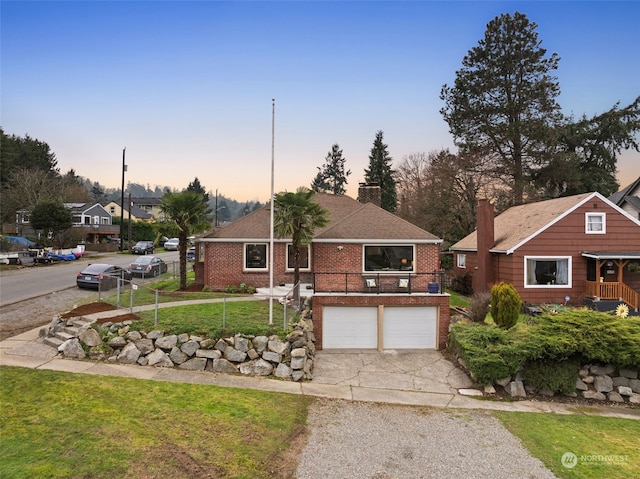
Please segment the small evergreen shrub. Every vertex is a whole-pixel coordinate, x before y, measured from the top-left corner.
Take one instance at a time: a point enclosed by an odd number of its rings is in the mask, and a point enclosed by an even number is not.
[[[491,293],[487,291],[482,292],[474,293],[469,304],[469,309],[472,322],[483,323],[489,311],[490,306],[491,302]]]
[[[496,325],[504,329],[508,329],[514,326],[518,319],[521,309],[522,302],[519,295],[513,285],[502,282],[498,284],[494,285],[491,291],[491,310],[493,319]]]
[[[552,361],[545,360],[541,361],[531,361],[526,363],[522,372],[525,382],[529,385],[535,387],[537,391],[545,390],[549,390],[555,393],[569,394],[575,392],[578,375],[579,363],[578,359],[568,359],[570,360]]]
[[[236,286],[234,285],[228,285],[226,288],[226,293],[228,293],[232,294],[236,292]]]

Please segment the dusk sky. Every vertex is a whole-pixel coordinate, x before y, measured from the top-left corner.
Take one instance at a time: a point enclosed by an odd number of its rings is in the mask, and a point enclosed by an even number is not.
[[[127,182],[184,189],[196,176],[207,190],[241,201],[268,200],[270,192],[272,125],[272,101],[275,97],[275,192],[308,186],[334,143],[338,142],[351,172],[347,193],[355,198],[377,130],[381,130],[396,167],[407,155],[449,148],[455,151],[448,127],[438,111],[444,106],[439,97],[442,84],[452,84],[465,54],[483,37],[488,21],[502,13],[522,12],[539,25],[537,32],[544,48],[561,56],[557,74],[562,92],[558,100],[566,115],[589,116],[609,110],[619,100],[624,107],[640,95],[640,2],[555,2],[361,1],[343,2],[93,1],[1,1],[1,124],[6,134],[27,135],[50,144],[63,174],[73,167],[77,174],[114,189],[121,186],[122,149],[126,147]],[[624,187],[640,175],[640,154],[634,151],[620,156],[618,180]]]

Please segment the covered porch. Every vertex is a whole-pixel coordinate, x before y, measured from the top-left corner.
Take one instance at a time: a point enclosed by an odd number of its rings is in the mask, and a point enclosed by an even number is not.
[[[640,298],[640,251],[636,252],[585,252],[581,255],[587,259],[587,280],[585,286],[585,296],[596,301],[621,301],[628,305],[634,312],[638,313]]]

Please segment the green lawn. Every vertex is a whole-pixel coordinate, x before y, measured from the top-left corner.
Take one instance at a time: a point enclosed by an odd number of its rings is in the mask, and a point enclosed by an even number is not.
[[[273,310],[273,325],[269,327],[269,302],[264,300],[253,300],[240,302],[212,303],[184,306],[158,308],[157,326],[155,322],[155,311],[150,311],[138,313],[141,319],[133,325],[134,329],[149,331],[156,329],[162,329],[167,334],[175,334],[186,333],[209,338],[219,338],[225,335],[232,335],[239,332],[249,335],[283,334],[284,318],[283,306],[278,303],[274,303]],[[294,316],[294,309],[287,308],[287,324],[291,323]]]
[[[494,415],[514,434],[519,437],[531,454],[539,459],[558,477],[564,479],[619,479],[640,478],[640,421],[614,418],[580,415],[536,414],[498,411]],[[566,453],[565,466],[562,458]]]
[[[310,399],[302,396],[202,385],[150,381],[117,377],[94,376],[0,366],[0,431],[0,476],[13,479],[52,478],[181,478],[204,477],[206,472],[215,478],[278,478],[270,469],[304,427]]]

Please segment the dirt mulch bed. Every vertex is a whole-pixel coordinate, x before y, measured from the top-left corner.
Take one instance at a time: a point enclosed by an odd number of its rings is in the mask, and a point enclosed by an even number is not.
[[[59,316],[63,319],[67,319],[75,317],[83,316],[101,312],[112,311],[117,309],[116,307],[110,304],[102,302],[95,302],[79,306]],[[140,318],[138,315],[130,313],[126,313],[124,314],[100,319],[96,321],[99,325],[106,322],[122,322],[128,320],[139,320]]]

